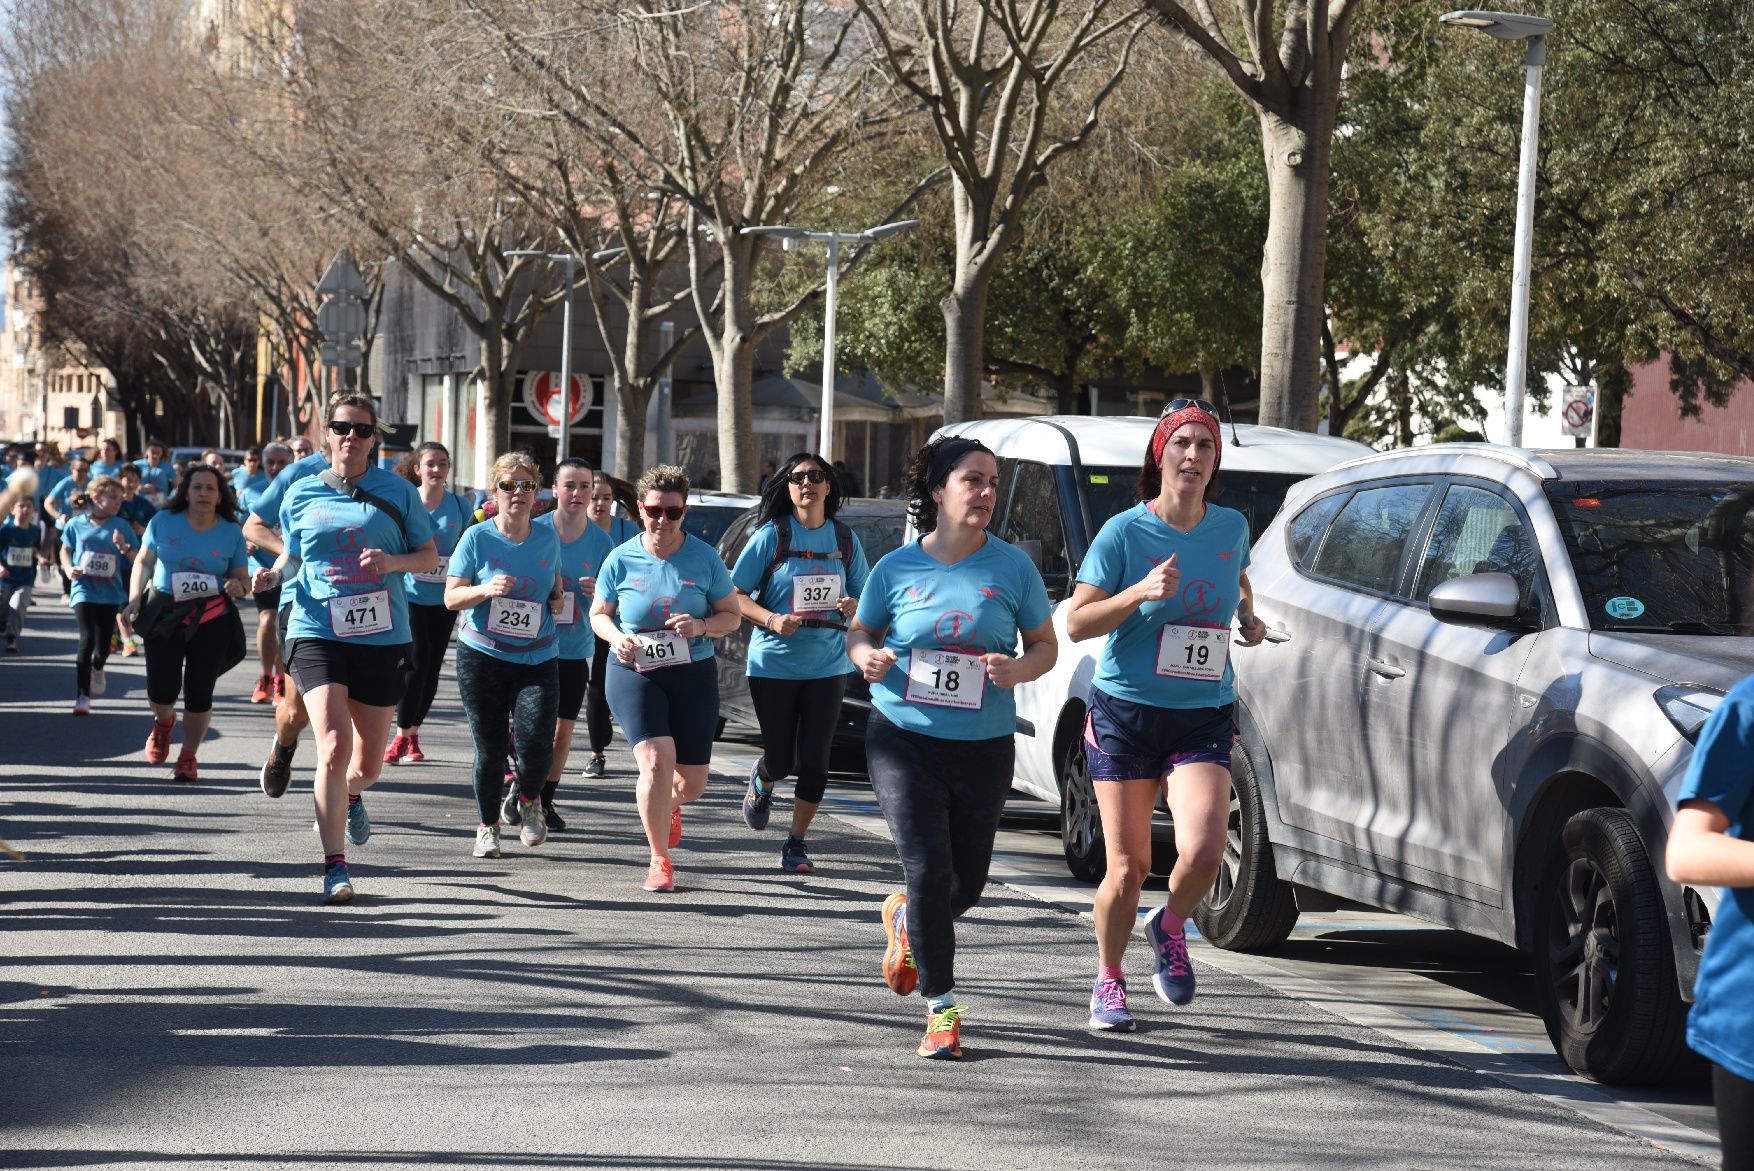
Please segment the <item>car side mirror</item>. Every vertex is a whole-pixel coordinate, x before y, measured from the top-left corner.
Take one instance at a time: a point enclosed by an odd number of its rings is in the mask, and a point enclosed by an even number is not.
[[[1508,573],[1484,572],[1455,578],[1433,587],[1428,598],[1430,613],[1440,621],[1460,625],[1481,626],[1496,629],[1524,629],[1529,625],[1522,615],[1520,590],[1516,579]]]

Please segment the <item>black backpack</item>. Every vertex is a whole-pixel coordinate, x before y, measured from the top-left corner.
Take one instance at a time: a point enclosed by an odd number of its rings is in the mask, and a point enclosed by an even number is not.
[[[785,523],[773,522],[776,532],[776,546],[773,556],[749,596],[759,599],[777,569],[791,559],[820,560],[840,559],[844,573],[850,573],[854,547],[854,537],[851,528],[837,519],[831,519],[836,539],[837,550],[833,552],[816,552],[804,550],[792,550],[790,546],[791,518],[787,517]],[[846,624],[835,619],[800,618],[801,625],[807,627],[846,630]]]

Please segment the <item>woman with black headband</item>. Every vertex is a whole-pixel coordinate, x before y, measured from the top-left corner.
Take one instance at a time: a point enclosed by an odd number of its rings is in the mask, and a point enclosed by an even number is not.
[[[997,827],[1013,779],[1015,706],[1012,688],[1050,671],[1057,654],[1049,601],[1039,572],[1024,553],[986,532],[997,500],[998,466],[993,453],[977,441],[955,437],[930,442],[911,459],[903,480],[911,519],[922,537],[880,559],[866,584],[848,640],[848,656],[870,683],[873,709],[867,731],[868,774],[902,862],[907,889],[886,899],[881,916],[889,939],[883,965],[885,980],[898,995],[918,990],[928,999],[928,1024],[917,1053],[926,1058],[959,1059],[962,1009],[954,994],[955,920],[976,903],[986,883]]]
[[[847,680],[845,622],[854,612],[870,570],[861,543],[849,527],[834,518],[842,500],[838,477],[830,464],[812,453],[792,455],[765,485],[757,526],[731,573],[742,615],[758,628],[751,636],[747,662],[750,692],[762,733],[763,755],[753,763],[743,804],[744,822],[758,832],[767,827],[775,782],[797,773],[790,832],[781,848],[780,869],[793,874],[814,872],[804,839],[826,790],[830,752]]]
[[[1067,635],[1074,641],[1108,635],[1090,693],[1083,745],[1096,788],[1108,863],[1094,906],[1099,968],[1090,1001],[1090,1028],[1131,1032],[1121,965],[1151,859],[1151,825],[1157,794],[1162,789],[1174,821],[1177,860],[1170,877],[1168,903],[1145,923],[1154,954],[1156,993],[1171,1004],[1186,1005],[1196,989],[1183,924],[1217,877],[1226,841],[1235,692],[1229,652],[1233,616],[1245,647],[1259,644],[1267,629],[1254,613],[1247,575],[1251,533],[1242,513],[1215,504],[1223,440],[1213,407],[1203,401],[1182,399],[1167,404],[1146,451],[1137,486],[1140,503],[1106,522],[1082,563],[1067,614]]]

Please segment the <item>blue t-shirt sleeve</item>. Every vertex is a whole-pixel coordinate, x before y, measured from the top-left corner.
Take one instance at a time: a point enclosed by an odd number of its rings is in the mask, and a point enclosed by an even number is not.
[[[734,586],[752,595],[771,561],[777,545],[777,534],[773,524],[769,522],[761,526],[743,548],[730,575]]]
[[[473,527],[463,533],[451,555],[446,572],[447,577],[457,577],[473,583],[476,579],[476,574],[480,566],[478,533]]]
[[[74,525],[70,523],[61,530],[61,535],[60,544],[71,551],[77,548],[77,538]]]
[[[620,555],[621,546],[617,545],[610,552],[599,569],[596,584],[596,600],[602,600],[608,606],[619,608],[618,592],[623,575],[623,559]]]
[[[411,553],[435,538],[436,530],[416,487],[400,477],[395,477],[402,483],[403,499],[399,504],[404,513],[406,535]]]
[[[1733,823],[1739,821],[1754,789],[1754,714],[1754,688],[1745,682],[1733,690],[1706,721],[1677,800],[1703,799],[1718,806]]]
[[[847,577],[846,592],[855,597],[862,596],[871,573],[871,569],[861,542],[856,532],[851,534],[852,546],[852,562],[847,568]]]
[[[893,618],[887,584],[889,557],[884,557],[871,570],[863,591],[859,593],[855,617],[860,624],[870,630],[886,630],[891,624]]]
[[[1104,524],[1082,562],[1076,579],[1079,583],[1091,585],[1114,597],[1129,583],[1124,581],[1126,566],[1126,552],[1122,532],[1131,514],[1130,510],[1112,518]]]
[[[231,533],[231,544],[229,568],[233,570],[248,566],[248,554],[246,544],[240,525],[233,525]]]
[[[153,551],[156,557],[159,550],[160,543],[163,538],[162,525],[170,523],[168,519],[172,514],[165,513],[155,516],[148,525],[142,540],[142,548]]]

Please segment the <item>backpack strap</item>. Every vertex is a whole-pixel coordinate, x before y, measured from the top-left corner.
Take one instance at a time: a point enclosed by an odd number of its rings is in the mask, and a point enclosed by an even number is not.
[[[849,573],[853,556],[853,533],[849,526],[837,519],[831,519],[836,538],[837,550],[829,552],[818,552],[807,550],[791,550],[790,543],[792,518],[786,517],[783,524],[775,520],[776,542],[775,551],[750,596],[759,600],[778,568],[793,559],[820,560],[840,559],[844,574]],[[833,619],[800,617],[800,624],[807,628],[824,628],[845,631],[847,627],[844,622]]]
[[[325,469],[316,475],[327,486],[354,501],[374,507],[388,515],[395,523],[402,534],[406,552],[413,552],[413,547],[408,535],[404,516],[397,506],[380,496],[339,475],[331,469]]]

